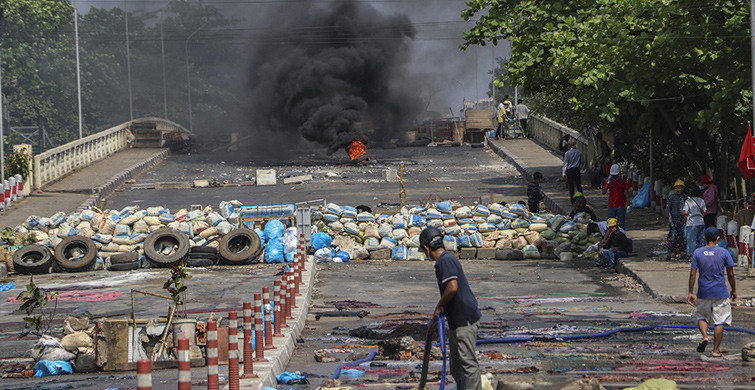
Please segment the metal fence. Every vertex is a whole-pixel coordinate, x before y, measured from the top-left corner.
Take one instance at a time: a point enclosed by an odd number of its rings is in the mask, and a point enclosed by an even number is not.
[[[542,116],[531,116],[528,125],[528,132],[530,137],[542,144],[555,151],[558,150],[559,145],[563,136],[567,134],[576,141],[576,148],[582,152],[584,160],[585,167],[590,167],[598,156],[597,146],[590,134],[581,133],[568,127]]]
[[[46,151],[33,157],[33,189],[38,189],[65,176],[77,169],[85,167],[96,161],[103,159],[127,147],[127,141],[126,134],[131,122],[128,122],[109,129]]]

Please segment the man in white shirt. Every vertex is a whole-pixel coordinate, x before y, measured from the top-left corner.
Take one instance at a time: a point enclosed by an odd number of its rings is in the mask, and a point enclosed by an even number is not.
[[[571,203],[574,204],[574,197],[575,189],[580,192],[583,192],[581,184],[581,174],[580,169],[582,161],[582,154],[575,146],[575,139],[571,138],[567,143],[569,150],[564,155],[562,171],[562,175],[568,184]]]
[[[522,131],[523,137],[528,138],[527,132],[528,128],[528,120],[530,112],[529,108],[524,104],[522,99],[518,99],[515,108],[515,118],[519,121],[520,127]]]

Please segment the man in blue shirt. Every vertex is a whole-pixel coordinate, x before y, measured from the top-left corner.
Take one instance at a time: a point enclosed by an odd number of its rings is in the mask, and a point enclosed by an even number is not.
[[[716,246],[719,233],[716,227],[707,227],[704,234],[707,245],[694,251],[691,262],[689,281],[688,303],[696,306],[696,314],[700,331],[702,335],[702,340],[697,347],[697,352],[704,352],[708,342],[708,324],[714,324],[714,345],[712,357],[721,357],[722,353],[719,347],[723,336],[723,324],[731,326],[731,306],[729,298],[736,300],[737,296],[733,269],[734,263],[732,258],[727,249]],[[699,271],[697,296],[693,293],[696,277]],[[728,279],[731,289],[731,293],[727,289],[725,279]]]
[[[435,261],[435,273],[441,297],[434,310],[433,317],[437,318],[440,313],[444,313],[448,321],[449,333],[450,369],[458,390],[481,390],[481,376],[476,355],[476,340],[479,322],[481,315],[477,303],[477,299],[472,292],[459,261],[455,256],[445,250],[443,244],[443,236],[439,229],[432,227],[427,227],[420,233],[420,245],[427,256]]]

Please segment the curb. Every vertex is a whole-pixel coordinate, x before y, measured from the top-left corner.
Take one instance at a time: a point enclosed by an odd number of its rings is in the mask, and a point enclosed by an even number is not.
[[[643,290],[653,298],[668,302],[680,302],[677,296],[675,296],[658,294],[657,292],[652,289],[652,287],[635,272],[631,268],[627,267],[625,263],[619,260],[616,264],[617,273],[618,272],[633,278],[636,281],[643,287]]]
[[[295,350],[297,342],[304,328],[313,294],[313,288],[316,272],[316,264],[313,256],[308,256],[305,265],[307,270],[302,272],[302,288],[300,288],[301,296],[297,301],[298,308],[292,308],[292,316],[297,320],[288,322],[288,328],[282,328],[283,337],[273,337],[273,344],[276,349],[266,350],[267,362],[254,362],[254,372],[259,378],[240,378],[240,389],[255,390],[262,390],[266,387],[277,387],[276,376],[284,371]],[[229,390],[229,385],[227,384],[221,389]]]
[[[131,166],[110,178],[106,183],[98,187],[93,187],[91,196],[75,210],[77,212],[101,206],[105,199],[110,196],[113,192],[127,181],[146,170],[155,166],[160,162],[167,157],[169,153],[169,149],[165,149],[143,162],[138,163]]]
[[[495,153],[514,166],[528,181],[532,181],[532,174],[525,169],[516,159],[511,157],[505,153],[502,149],[491,142],[486,143],[490,149]],[[554,213],[559,214],[568,214],[550,195],[546,193],[543,199],[543,201],[547,207],[549,207]]]

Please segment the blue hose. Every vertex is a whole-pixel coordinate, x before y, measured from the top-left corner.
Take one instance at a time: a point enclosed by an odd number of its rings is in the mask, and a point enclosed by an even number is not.
[[[445,379],[447,374],[446,359],[447,349],[446,351],[445,322],[445,317],[442,312],[438,317],[438,327],[437,325],[442,358],[442,367],[440,381],[439,390],[444,390],[445,386]]]
[[[638,327],[619,327],[602,332],[583,334],[570,334],[559,336],[546,336],[548,337],[539,336],[509,337],[494,339],[477,340],[477,344],[493,344],[520,343],[532,341],[559,341],[588,339],[606,337],[617,333],[628,332],[642,332],[657,329],[698,329],[697,325],[660,324],[659,324],[657,325],[650,325]],[[740,332],[755,335],[755,331],[746,328],[736,327],[724,327],[725,331],[729,331]]]
[[[341,371],[344,367],[351,366],[356,366],[360,364],[365,362],[370,361],[374,358],[378,351],[379,350],[374,350],[366,357],[355,361],[349,362],[339,366],[331,377],[331,379],[338,379],[341,373]]]

